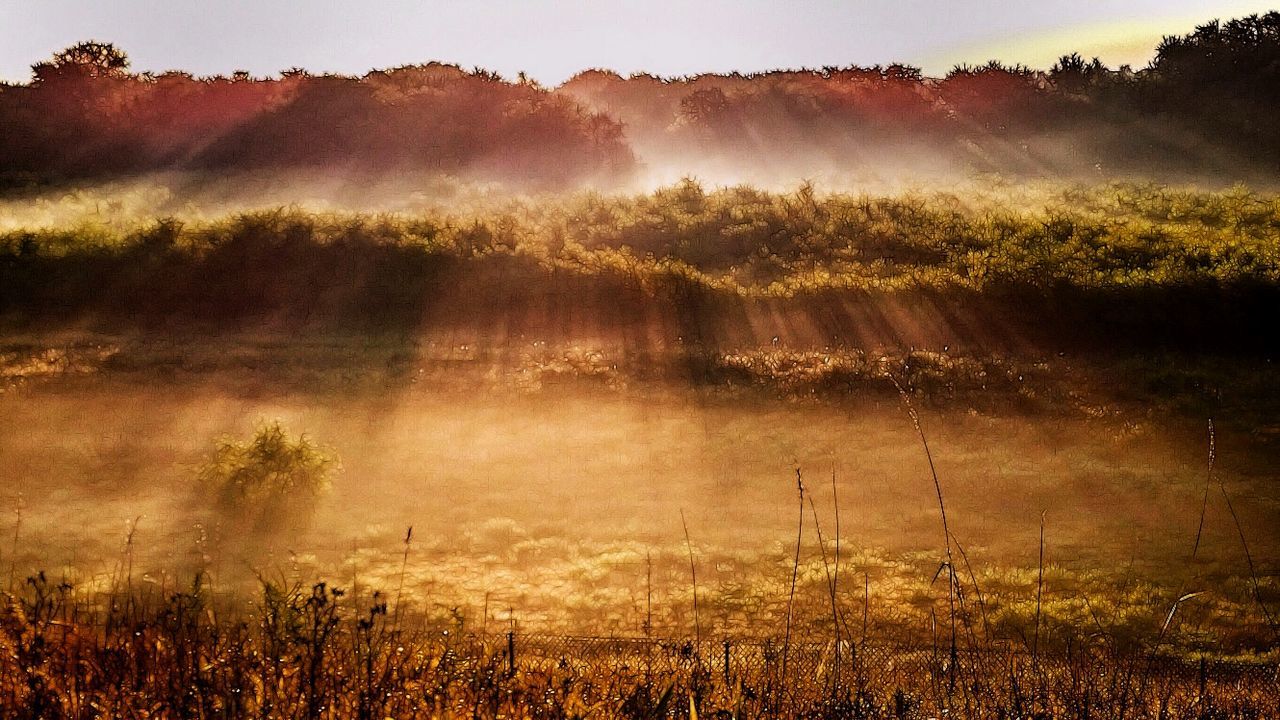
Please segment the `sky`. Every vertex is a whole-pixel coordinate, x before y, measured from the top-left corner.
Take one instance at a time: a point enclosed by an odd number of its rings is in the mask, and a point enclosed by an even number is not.
[[[958,63],[978,64],[993,58],[1047,69],[1059,55],[1075,50],[1111,65],[1145,66],[1162,35],[1184,33],[1213,18],[1230,18],[1280,7],[1280,0],[1021,0],[904,0],[875,2],[823,0],[674,2],[505,0],[202,0],[0,0],[0,80],[28,81],[30,65],[77,41],[91,39],[113,42],[129,54],[134,71],[181,69],[203,76],[245,70],[262,77],[293,67],[358,75],[372,69],[437,60],[498,71],[509,78],[521,71],[545,84],[556,85],[585,68],[609,68],[626,74],[643,71],[669,76],[698,73],[899,62],[922,66],[929,75],[941,75]]]

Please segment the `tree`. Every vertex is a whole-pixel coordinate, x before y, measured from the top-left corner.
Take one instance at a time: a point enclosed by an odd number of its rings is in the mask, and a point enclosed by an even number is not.
[[[1055,88],[1064,93],[1073,94],[1083,93],[1089,89],[1090,85],[1100,78],[1105,77],[1107,71],[1098,58],[1094,57],[1091,62],[1086,62],[1078,52],[1074,52],[1069,55],[1061,56],[1049,72],[1049,77]]]
[[[112,44],[86,40],[56,53],[50,60],[32,65],[34,81],[38,83],[58,78],[68,77],[85,78],[122,77],[128,74],[129,61],[126,53]]]

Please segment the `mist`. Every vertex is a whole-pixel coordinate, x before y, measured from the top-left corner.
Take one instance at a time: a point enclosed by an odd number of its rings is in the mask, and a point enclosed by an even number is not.
[[[637,632],[649,563],[662,631],[681,632],[690,621],[680,513],[686,517],[702,573],[704,611],[717,623],[749,634],[769,631],[769,607],[779,607],[794,528],[795,472],[802,471],[831,542],[834,490],[842,506],[841,531],[851,572],[868,577],[879,623],[897,623],[894,607],[927,590],[928,563],[938,541],[927,463],[908,417],[891,394],[837,402],[791,401],[676,383],[607,381],[586,372],[545,374],[534,382],[532,362],[491,366],[464,346],[419,352],[401,373],[370,367],[329,367],[330,381],[277,385],[271,362],[282,351],[238,340],[236,355],[209,366],[183,352],[166,359],[164,343],[138,340],[1,395],[6,503],[22,519],[7,561],[19,575],[41,566],[93,587],[119,575],[126,552],[136,581],[173,588],[198,569],[219,589],[251,593],[259,577],[325,577],[349,587],[388,588],[398,582],[406,527],[415,529],[404,582],[422,610],[436,616],[459,607],[471,623],[519,621],[528,630]],[[1161,586],[1186,573],[1178,557],[1194,532],[1203,461],[1195,430],[1182,423],[1130,423],[1124,403],[1108,400],[1114,421],[1064,412],[1051,417],[977,413],[954,401],[923,412],[955,526],[953,530],[991,582],[1034,563],[1039,512],[1047,510],[1049,549],[1059,588],[1103,588],[1132,576]],[[265,420],[275,420],[333,450],[342,465],[306,528],[218,545],[216,523],[196,501],[197,480],[219,437],[245,437]],[[1248,437],[1225,431],[1219,438],[1224,476],[1243,479],[1256,470],[1247,460]],[[1235,547],[1220,507],[1210,514],[1204,561],[1233,564]],[[821,622],[823,591],[814,539],[805,544],[807,622]],[[1243,518],[1259,553],[1274,553],[1274,510],[1249,504]],[[1028,582],[1009,578],[1011,594]]]
[[[293,70],[273,78],[135,72],[125,51],[107,42],[82,42],[34,65],[31,81],[1,86],[0,203],[0,588],[0,646],[43,648],[50,618],[85,635],[127,626],[170,628],[179,614],[221,639],[228,622],[266,643],[305,644],[317,678],[329,647],[293,621],[307,615],[359,658],[428,657],[436,639],[474,638],[493,675],[523,680],[513,649],[517,633],[643,639],[703,674],[703,641],[723,639],[723,692],[731,693],[729,641],[758,643],[767,675],[781,634],[783,679],[793,638],[813,638],[817,667],[832,657],[831,713],[845,660],[874,644],[932,649],[930,673],[954,676],[962,648],[1041,672],[1041,651],[1119,679],[1115,657],[1151,671],[1156,658],[1197,659],[1202,697],[1209,653],[1273,665],[1280,533],[1280,401],[1275,318],[1280,306],[1280,144],[1268,125],[1277,103],[1280,14],[1269,12],[1164,38],[1146,69],[1111,68],[1069,52],[1046,70],[992,63],[932,77],[904,64],[664,77],[588,69],[556,87],[435,62],[344,76]],[[291,661],[272,647],[260,655],[278,669]],[[314,686],[299,695],[319,718]],[[508,632],[503,656],[485,643]]]

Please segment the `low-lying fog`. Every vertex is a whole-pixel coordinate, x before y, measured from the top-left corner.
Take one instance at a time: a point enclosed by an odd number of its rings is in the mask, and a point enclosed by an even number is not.
[[[698,157],[654,161],[642,165],[626,179],[582,184],[553,192],[530,190],[519,185],[426,173],[265,172],[218,175],[185,172],[157,173],[99,183],[80,183],[0,195],[0,232],[57,227],[105,226],[119,229],[150,225],[160,218],[173,217],[186,221],[217,220],[230,214],[287,207],[324,212],[465,215],[560,200],[575,193],[646,194],[691,178],[709,189],[745,185],[772,192],[788,193],[808,184],[819,192],[877,196],[910,193],[946,193],[955,203],[1034,211],[1066,188],[1118,182],[1152,182],[1142,174],[1110,175],[1088,170],[1073,174],[1005,175],[928,162],[870,163],[858,167],[827,162],[767,162]],[[1237,176],[1163,174],[1158,184],[1177,187],[1228,188],[1239,183]],[[1275,187],[1268,179],[1254,178],[1249,187],[1259,191]]]
[[[640,633],[652,600],[655,631],[687,631],[691,588],[681,512],[688,525],[705,628],[769,633],[786,598],[798,519],[795,469],[800,468],[814,507],[805,506],[800,593],[808,622],[823,619],[826,575],[812,520],[816,509],[830,562],[834,555],[833,489],[839,493],[842,591],[857,605],[869,591],[874,615],[918,624],[939,588],[929,586],[943,552],[937,500],[922,446],[901,404],[891,399],[846,403],[773,401],[671,387],[616,390],[569,385],[531,390],[443,391],[434,376],[390,391],[341,395],[238,385],[217,374],[158,373],[150,384],[91,374],[16,387],[0,395],[1,569],[18,579],[39,568],[91,588],[118,582],[128,563],[139,586],[172,590],[203,568],[221,589],[247,586],[255,575],[395,592],[405,562],[404,595],[430,615],[456,608],[470,623],[519,621],[526,627]],[[1205,448],[1182,433],[1167,433],[1156,418],[1139,421],[994,415],[924,408],[921,413],[944,491],[953,532],[990,592],[1016,598],[1033,587],[1042,512],[1051,592],[1070,597],[1104,586],[1171,586],[1185,574],[1205,486]],[[219,437],[247,438],[264,421],[275,419],[338,454],[342,466],[305,532],[216,543],[194,484]],[[1219,461],[1256,554],[1274,553],[1278,498],[1266,472],[1247,463],[1247,437],[1218,437]],[[1225,578],[1244,573],[1236,532],[1219,498],[1212,498],[1196,571],[1219,566]],[[406,562],[404,537],[413,526]]]

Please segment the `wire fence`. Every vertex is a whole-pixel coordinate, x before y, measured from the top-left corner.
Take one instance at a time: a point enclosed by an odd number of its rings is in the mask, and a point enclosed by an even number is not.
[[[1035,653],[1016,645],[993,642],[964,647],[802,639],[725,637],[705,638],[610,637],[522,633],[463,633],[458,626],[402,628],[382,610],[345,625],[323,586],[298,607],[276,606],[253,622],[217,623],[207,607],[178,603],[146,616],[124,607],[116,619],[62,617],[50,603],[29,603],[0,617],[0,717],[142,717],[137,708],[169,708],[154,717],[522,717],[560,720],[570,717],[689,719],[735,717],[790,718],[1097,718],[1228,720],[1280,717],[1280,664],[1094,648]],[[50,705],[108,709],[55,715],[40,709]]]
[[[586,677],[627,675],[660,678],[662,682],[709,688],[783,688],[792,701],[859,692],[862,688],[907,688],[934,687],[940,696],[1000,685],[1005,692],[1022,685],[1027,692],[1070,687],[1079,693],[1082,682],[1095,686],[1099,697],[1131,692],[1134,687],[1154,696],[1181,694],[1224,696],[1240,690],[1280,695],[1280,664],[1148,652],[1070,651],[1038,654],[1011,644],[995,644],[975,649],[827,641],[823,642],[732,638],[696,641],[688,639],[510,633],[473,639],[465,653],[499,653],[508,672],[552,672]]]

